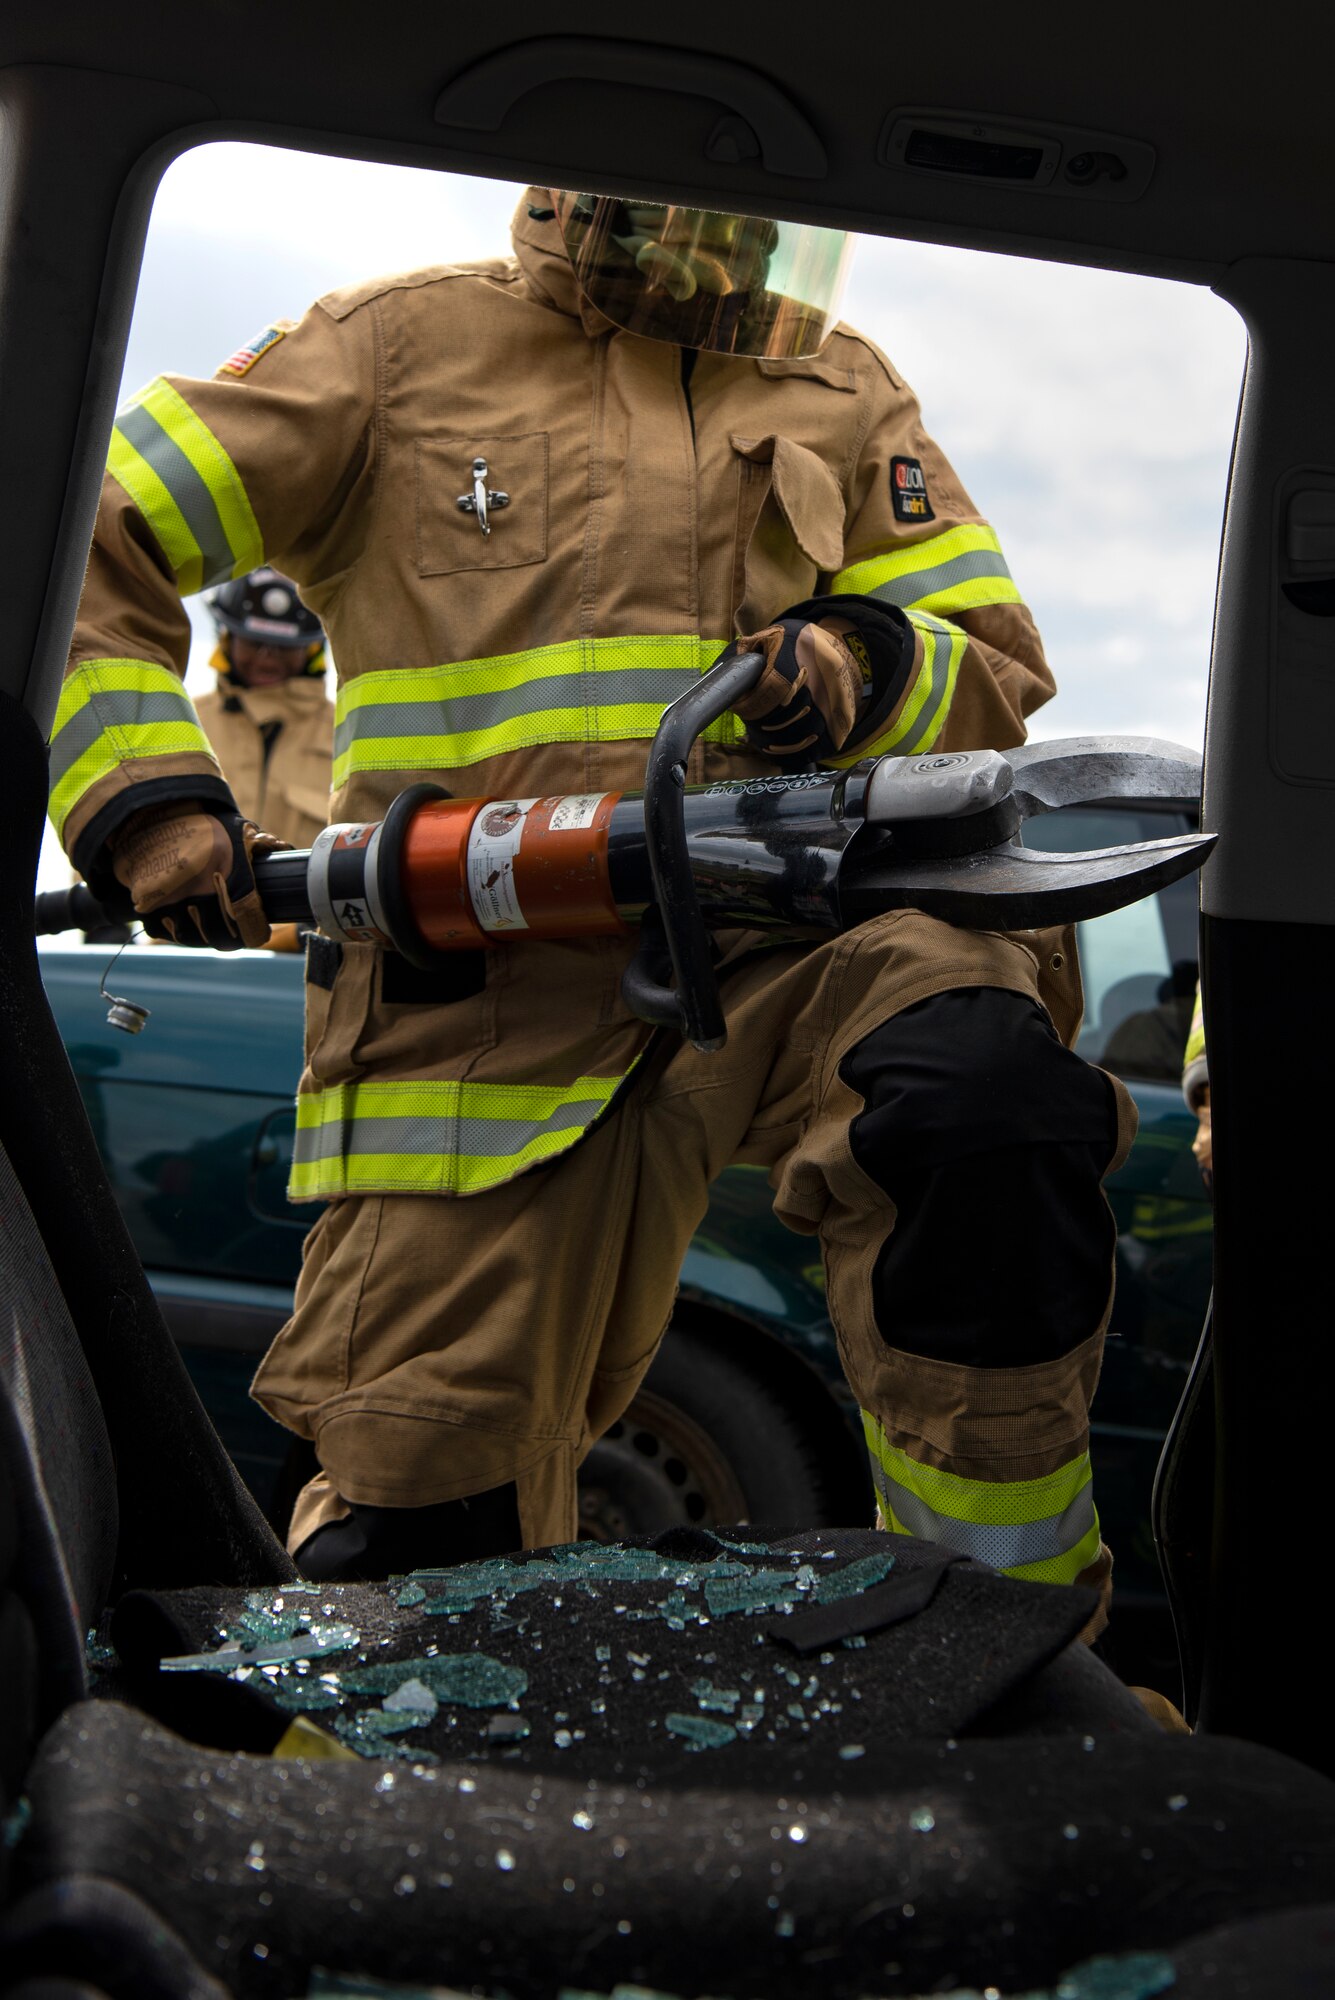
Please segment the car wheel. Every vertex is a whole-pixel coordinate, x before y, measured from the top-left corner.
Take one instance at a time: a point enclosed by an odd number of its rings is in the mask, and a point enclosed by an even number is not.
[[[603,1542],[655,1534],[677,1525],[707,1526],[747,1520],[787,1526],[823,1525],[836,1518],[830,1487],[815,1444],[790,1403],[753,1369],[728,1352],[726,1332],[711,1337],[695,1329],[671,1328],[641,1388],[626,1412],[593,1447],[579,1471],[580,1536]]]

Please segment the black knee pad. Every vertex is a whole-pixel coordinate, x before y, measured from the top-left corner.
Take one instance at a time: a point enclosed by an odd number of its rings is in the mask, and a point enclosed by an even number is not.
[[[479,1495],[419,1508],[384,1508],[352,1503],[349,1518],[320,1526],[294,1554],[300,1574],[313,1581],[370,1581],[423,1568],[446,1567],[510,1553],[522,1547],[516,1485],[510,1483]]]
[[[1024,1366],[1059,1358],[1095,1333],[1106,1307],[1116,1232],[1100,1184],[1117,1142],[1116,1100],[1109,1078],[1064,1048],[1041,1008],[1023,996],[996,987],[952,990],[917,1004],[883,1024],[847,1055],[839,1073],[867,1105],[849,1130],[854,1159],[897,1205],[896,1227],[879,1254],[873,1283],[877,1326],[894,1348],[968,1366]]]

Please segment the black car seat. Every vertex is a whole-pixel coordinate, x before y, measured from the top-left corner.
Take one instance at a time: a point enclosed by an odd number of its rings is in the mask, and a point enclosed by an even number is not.
[[[5,785],[4,864],[0,871],[0,1143],[8,1153],[77,1335],[112,1441],[119,1518],[116,1571],[119,1580],[150,1576],[157,1582],[268,1582],[295,1572],[231,1464],[186,1374],[111,1193],[70,1066],[43,991],[31,916],[47,789],[46,749],[31,718],[17,702],[0,694],[0,763]]]
[[[1098,1953],[1128,1954],[1121,1992],[1228,1995],[1247,1951],[1210,1942],[1212,1928],[1265,1918],[1273,1994],[1275,1938],[1294,1965],[1335,1966],[1320,1905],[1335,1880],[1335,1786],[1290,1760],[1242,1743],[1165,1736],[1075,1636],[1091,1605],[1085,1594],[1014,1582],[910,1539],[867,1532],[679,1531],[650,1545],[577,1546],[373,1585],[303,1587],[238,1490],[182,1377],[165,1371],[130,1268],[113,1263],[133,1303],[119,1355],[85,1266],[102,1251],[106,1193],[74,1140],[36,1143],[46,1227],[23,1185],[31,1159],[0,1150],[0,1667],[3,1687],[0,1989],[13,1999],[199,2000],[303,1994],[328,1973],[534,1997],[634,1982],[689,1995],[780,1996],[1034,1988]],[[79,1116],[39,989],[8,974],[26,946],[0,929],[0,978],[12,1000],[0,1085],[50,1064],[56,1116]],[[116,1655],[90,1681],[79,1643],[113,1597]],[[127,1465],[161,1425],[194,1441]],[[62,1143],[89,1209],[59,1202]],[[199,1576],[182,1577],[191,1547],[202,1551]]]

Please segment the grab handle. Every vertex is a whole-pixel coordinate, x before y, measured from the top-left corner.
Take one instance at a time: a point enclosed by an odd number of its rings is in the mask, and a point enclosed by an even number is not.
[[[434,111],[435,123],[477,131],[498,131],[520,98],[546,84],[588,80],[677,93],[717,102],[729,115],[715,131],[707,149],[712,160],[733,164],[750,150],[737,126],[739,117],[749,127],[766,170],[788,178],[821,179],[827,174],[827,156],[816,130],[786,94],[749,67],[726,58],[633,41],[572,35],[533,38],[487,55],[454,78],[441,90]]]

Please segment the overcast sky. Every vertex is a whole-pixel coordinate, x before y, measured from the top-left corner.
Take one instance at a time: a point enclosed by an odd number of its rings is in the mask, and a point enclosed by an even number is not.
[[[1045,736],[1100,730],[1162,735],[1198,747],[1202,740],[1212,606],[1224,489],[1246,344],[1240,320],[1225,303],[1196,287],[866,236],[857,249],[843,316],[882,346],[920,395],[926,422],[999,535],[1016,579],[1036,615],[1060,691],[1030,727]],[[278,316],[297,317],[321,292],[380,272],[504,252],[519,188],[511,184],[229,144],[204,147],[180,159],[165,174],[154,210],[125,370],[127,394],[159,372],[207,375],[242,341]],[[208,620],[198,609],[190,685],[207,685]]]

